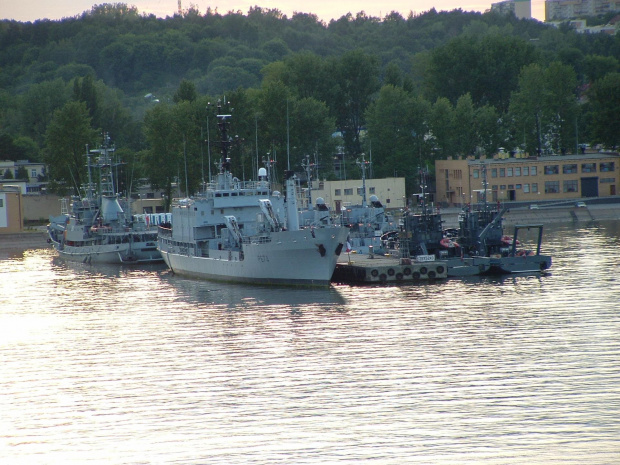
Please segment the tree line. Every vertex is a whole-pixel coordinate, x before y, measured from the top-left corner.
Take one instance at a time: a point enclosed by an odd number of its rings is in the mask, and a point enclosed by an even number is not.
[[[246,14],[190,11],[164,19],[138,15],[137,9],[118,4],[99,6],[77,18],[32,23],[0,22],[0,102],[0,158],[46,160],[53,190],[76,185],[84,174],[84,144],[95,146],[103,130],[111,135],[127,160],[126,170],[133,176],[146,176],[156,187],[166,190],[177,180],[188,193],[197,190],[214,168],[216,123],[213,105],[226,98],[234,109],[233,130],[238,138],[233,150],[236,173],[250,179],[262,157],[277,157],[279,167],[297,169],[308,155],[318,164],[321,178],[334,178],[334,158],[348,164],[349,176],[357,175],[355,160],[362,155],[373,160],[373,176],[406,176],[408,192],[414,192],[419,166],[432,167],[437,157],[491,155],[501,147],[533,153],[565,153],[578,151],[580,143],[600,143],[612,148],[620,143],[620,120],[616,114],[620,98],[620,38],[578,35],[567,27],[555,28],[532,21],[490,14],[432,11],[406,19],[394,12],[382,19],[350,14],[325,25],[312,15],[296,14],[290,19],[275,10],[252,9]]]

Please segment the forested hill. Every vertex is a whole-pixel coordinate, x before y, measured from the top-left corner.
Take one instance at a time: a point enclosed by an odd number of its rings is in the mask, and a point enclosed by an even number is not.
[[[343,147],[344,163],[351,163],[354,175],[356,156],[373,150],[375,175],[404,174],[413,187],[418,165],[432,166],[433,159],[443,156],[493,154],[499,146],[531,152],[563,152],[576,148],[576,141],[601,142],[611,147],[619,144],[620,35],[579,35],[567,26],[556,28],[536,21],[489,13],[431,11],[405,18],[396,12],[379,19],[360,13],[324,23],[311,14],[284,15],[279,11],[255,7],[246,13],[189,10],[163,20],[123,4],[104,4],[75,18],[29,23],[0,21],[0,159],[44,160],[50,165],[50,182],[73,183],[83,169],[83,147],[105,131],[136,160],[135,170],[148,176],[155,184],[170,185],[171,175],[147,171],[154,166],[160,170],[173,155],[194,164],[192,186],[199,182],[205,132],[216,128],[205,112],[206,103],[222,95],[233,96],[236,110],[246,122],[236,130],[245,144],[236,162],[245,164],[253,153],[285,152],[290,128],[291,158],[296,168],[306,155],[313,155],[322,167],[321,177],[330,177],[336,145]],[[178,171],[178,159],[165,166],[168,171]],[[336,144],[331,136],[337,130],[344,138]],[[287,130],[286,117],[290,111],[291,125]]]
[[[378,56],[383,66],[395,62],[405,74],[413,73],[415,55],[434,49],[463,34],[480,35],[496,28],[502,35],[538,42],[550,61],[568,53],[586,55],[611,53],[609,39],[585,40],[579,36],[560,31],[533,20],[528,21],[492,14],[467,13],[459,10],[438,13],[434,11],[404,18],[395,12],[381,19],[360,13],[341,17],[326,24],[309,14],[296,14],[289,18],[276,10],[253,8],[246,14],[231,12],[223,15],[209,11],[203,15],[195,10],[161,20],[152,15],[141,15],[137,9],[120,4],[98,6],[78,17],[55,21],[44,20],[31,23],[4,21],[0,23],[0,59],[2,88],[21,93],[31,84],[60,77],[65,80],[91,73],[109,86],[119,88],[128,94],[154,92],[166,87],[176,87],[182,78],[191,79],[201,93],[216,94],[232,88],[258,86],[261,81],[261,68],[292,53],[309,51],[323,57],[338,55],[355,48]]]

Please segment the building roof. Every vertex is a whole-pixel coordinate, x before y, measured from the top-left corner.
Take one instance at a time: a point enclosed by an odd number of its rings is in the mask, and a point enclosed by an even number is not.
[[[615,158],[620,157],[620,154],[616,152],[599,152],[595,153],[576,154],[560,155],[554,155],[534,157],[514,158],[492,158],[467,160],[469,165],[480,165],[492,163],[504,163],[508,164],[513,163],[515,164],[527,162],[550,162],[573,161],[596,160],[603,158]]]

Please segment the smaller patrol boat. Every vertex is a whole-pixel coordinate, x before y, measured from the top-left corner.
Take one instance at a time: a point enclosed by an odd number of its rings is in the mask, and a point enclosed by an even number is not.
[[[356,162],[362,173],[361,204],[347,205],[343,207],[338,219],[341,224],[349,229],[349,234],[347,240],[347,251],[356,254],[372,254],[383,255],[388,251],[385,246],[387,236],[396,232],[398,228],[397,223],[392,215],[387,211],[377,195],[371,195],[367,200],[366,189],[366,172],[371,163],[365,160],[362,153],[362,158]]]
[[[115,193],[115,186],[113,168],[118,165],[113,159],[114,148],[106,134],[102,147],[87,152],[88,185],[80,187],[84,191],[82,197],[73,197],[70,206],[67,198],[61,200],[61,216],[50,216],[47,228],[48,240],[61,257],[69,260],[87,263],[137,264],[161,262],[162,258],[157,248],[157,229],[147,221],[145,215],[131,216],[129,202]],[[96,185],[92,180],[92,168],[98,169],[99,179]]]

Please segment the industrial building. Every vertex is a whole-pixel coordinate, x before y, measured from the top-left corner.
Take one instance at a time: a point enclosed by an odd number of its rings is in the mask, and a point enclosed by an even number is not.
[[[571,155],[531,156],[517,154],[513,157],[506,153],[501,153],[492,158],[461,158],[435,161],[436,177],[436,201],[445,205],[455,206],[482,201],[485,192],[487,201],[519,201],[531,203],[545,201],[552,201],[611,196],[617,195],[617,186],[620,181],[620,154],[613,152]]]

